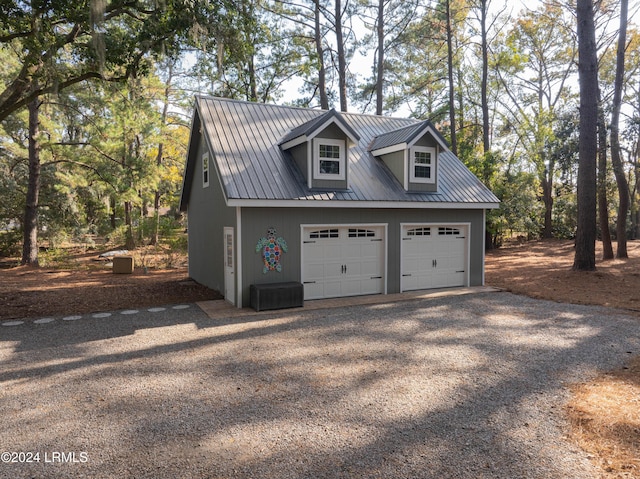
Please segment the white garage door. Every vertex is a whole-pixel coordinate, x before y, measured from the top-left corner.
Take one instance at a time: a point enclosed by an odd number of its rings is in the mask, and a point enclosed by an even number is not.
[[[449,287],[464,286],[467,282],[468,258],[468,226],[432,225],[402,225],[401,260],[402,267],[401,276],[401,290],[405,291]]]
[[[302,262],[303,266],[304,300],[314,299],[384,293],[384,262],[385,255],[384,226],[324,226],[322,227],[304,227],[303,232]]]

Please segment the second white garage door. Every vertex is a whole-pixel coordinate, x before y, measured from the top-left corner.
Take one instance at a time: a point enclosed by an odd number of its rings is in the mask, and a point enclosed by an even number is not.
[[[467,285],[468,257],[468,225],[403,225],[401,236],[401,290],[404,291],[462,286]]]
[[[304,227],[302,255],[304,294],[304,300],[336,297],[384,293],[385,247],[385,227],[380,225],[372,226],[361,226],[338,226]]]

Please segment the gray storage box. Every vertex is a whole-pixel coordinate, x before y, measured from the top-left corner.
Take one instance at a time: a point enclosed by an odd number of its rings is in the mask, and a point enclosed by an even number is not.
[[[296,282],[286,282],[282,283],[256,284],[250,285],[250,295],[251,307],[257,311],[290,308],[303,306],[303,299],[304,295],[303,284]]]

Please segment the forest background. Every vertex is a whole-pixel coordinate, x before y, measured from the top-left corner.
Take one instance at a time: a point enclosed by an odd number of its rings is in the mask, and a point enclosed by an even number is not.
[[[501,200],[500,208],[487,213],[488,246],[498,247],[507,238],[572,238],[576,233],[579,124],[578,34],[575,2],[558,0],[534,2],[525,7],[519,3],[491,0],[259,0],[227,1],[34,0],[4,2],[0,15],[0,171],[0,256],[22,255],[22,264],[39,264],[39,244],[53,248],[70,240],[89,245],[99,236],[133,249],[136,245],[167,243],[173,248],[184,247],[185,220],[177,212],[188,139],[194,94],[208,94],[227,98],[384,115],[408,116],[432,121],[446,137],[453,151]],[[607,250],[607,241],[640,237],[640,32],[634,21],[639,11],[638,1],[593,1],[598,65],[598,236]]]

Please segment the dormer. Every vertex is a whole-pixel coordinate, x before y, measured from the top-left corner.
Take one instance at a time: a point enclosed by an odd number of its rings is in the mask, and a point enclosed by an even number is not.
[[[421,192],[438,192],[438,163],[441,152],[449,150],[445,140],[429,121],[424,121],[410,126],[388,132],[374,137],[370,145],[369,150],[373,156],[380,158],[403,186],[406,191]]]
[[[305,178],[309,188],[336,190],[343,190],[348,189],[349,181],[349,149],[358,144],[359,136],[346,122],[340,113],[333,109],[295,128],[285,135],[279,143],[281,150],[289,152]]]

